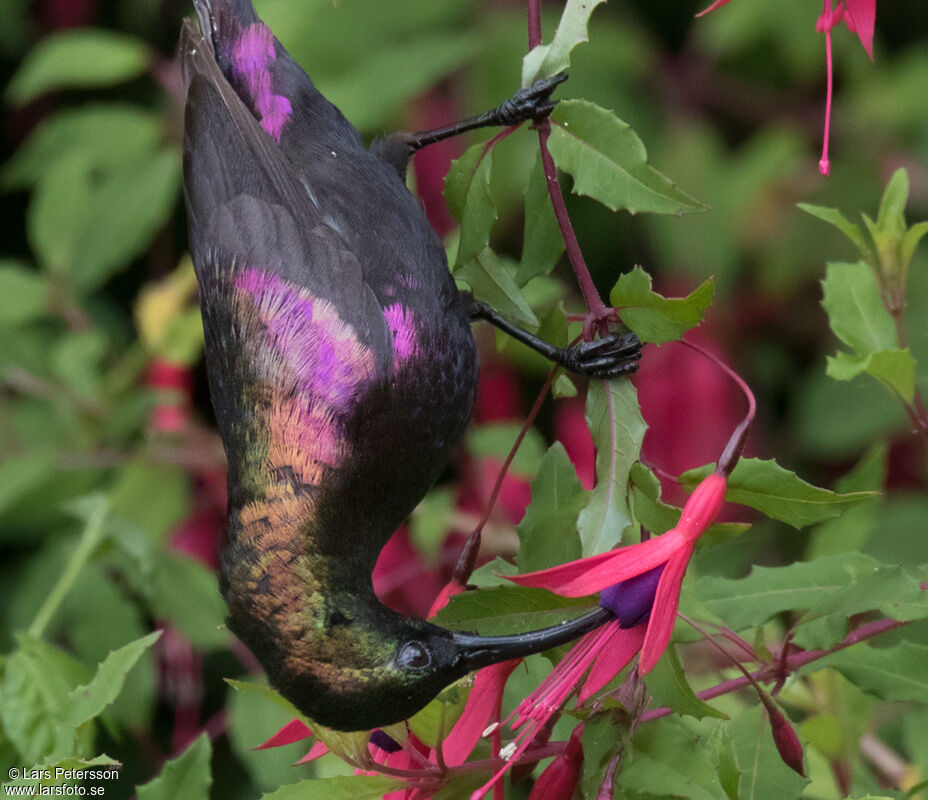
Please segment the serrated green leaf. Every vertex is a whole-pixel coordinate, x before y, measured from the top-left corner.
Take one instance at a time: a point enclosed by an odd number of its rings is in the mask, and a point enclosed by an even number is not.
[[[841,212],[836,209],[804,203],[798,203],[797,207],[809,214],[829,223],[845,234],[858,249],[864,260],[872,262],[874,258],[871,249],[859,227],[848,220]]]
[[[911,403],[914,397],[915,385],[915,361],[908,348],[888,350],[862,355],[839,351],[833,356],[827,357],[826,373],[835,380],[848,381],[864,373],[869,374],[904,399],[907,403]]]
[[[754,566],[746,577],[737,579],[709,576],[700,577],[692,584],[692,592],[710,611],[736,630],[761,626],[778,613],[800,609],[810,609],[864,577],[872,574],[880,566],[874,559],[856,552],[848,552],[832,556],[824,556],[809,562],[799,562],[781,567]]]
[[[798,798],[808,781],[800,776],[783,762],[773,740],[768,719],[762,707],[758,705],[745,711],[731,723],[730,729],[737,762],[741,775],[738,797],[742,800],[769,800],[773,798]]]
[[[873,647],[866,642],[835,652],[804,667],[802,672],[809,673],[828,666],[835,669],[862,690],[889,702],[908,701],[923,703],[928,702],[928,646],[905,641],[890,648]]]
[[[114,701],[121,691],[127,675],[142,655],[161,635],[161,631],[156,631],[124,646],[118,650],[110,653],[106,659],[99,664],[95,675],[89,683],[78,687],[71,691],[68,700],[66,724],[76,728],[83,723],[95,718],[109,705]]]
[[[6,189],[24,189],[32,186],[47,173],[56,171],[58,159],[77,152],[91,170],[111,171],[155,153],[164,136],[164,120],[159,114],[135,106],[94,104],[75,108],[65,109],[47,118],[15,153],[0,171],[0,184]]]
[[[518,286],[523,286],[537,276],[550,274],[565,250],[564,241],[553,210],[540,157],[536,156],[534,164],[530,173],[524,201],[525,214],[523,244],[521,260],[515,279]]]
[[[823,285],[824,298],[822,304],[828,314],[830,326],[837,337],[859,354],[864,355],[898,348],[894,323],[883,303],[878,283],[871,269],[862,262],[850,263],[829,263]]]
[[[613,288],[610,297],[611,304],[620,310],[622,321],[637,334],[643,342],[661,343],[678,339],[687,331],[701,323],[712,298],[714,290],[714,279],[708,279],[685,298],[667,298],[653,291],[651,277],[639,266],[621,276]]]
[[[502,635],[525,632],[559,624],[590,610],[595,602],[588,598],[565,598],[542,589],[513,586],[509,585],[485,588],[461,593],[452,597],[447,605],[431,619],[435,624],[458,630],[475,631],[482,635]]]
[[[798,477],[795,473],[780,466],[775,461],[750,458],[742,458],[730,477],[726,498],[728,502],[740,503],[755,508],[768,516],[798,528],[838,516],[847,509],[878,496],[875,492],[837,493],[811,485]],[[679,478],[690,491],[715,468],[712,464],[683,473]]]
[[[645,432],[647,427],[641,415],[634,386],[627,380],[591,381],[587,395],[586,418],[597,449],[596,462],[597,483],[578,519],[578,527],[585,557],[607,551],[621,540],[625,531],[633,525],[628,503],[630,470],[638,460]]]
[[[456,270],[454,276],[465,281],[471,288],[476,298],[486,302],[502,314],[521,324],[537,328],[539,322],[524,295],[508,269],[490,248],[486,247]]]
[[[457,254],[457,267],[477,256],[489,243],[491,229],[498,216],[490,187],[490,178],[492,167],[492,151],[488,150],[485,144],[481,143],[470,147],[464,155],[452,162],[445,181],[444,193],[449,209],[460,223],[460,239]]]
[[[826,647],[843,638],[848,633],[848,618],[853,615],[876,610],[887,616],[902,621],[908,621],[928,617],[928,593],[922,590],[920,578],[899,566],[876,565],[871,571],[856,575],[854,582],[839,589],[822,598],[801,617],[794,629],[794,644],[807,649]]]
[[[389,793],[398,791],[404,788],[404,783],[398,779],[379,776],[336,776],[325,778],[305,780],[279,788],[276,791],[262,795],[262,800],[378,800]]]
[[[181,755],[165,763],[159,775],[148,783],[137,787],[137,800],[175,800],[180,797],[186,800],[208,800],[212,780],[210,765],[212,750],[209,736],[203,732]]]
[[[26,57],[7,88],[6,99],[16,105],[23,105],[49,90],[67,88],[83,88],[109,85],[131,79],[142,74],[148,66],[150,58],[149,49],[143,41],[121,34],[100,29],[85,28],[57,32],[41,40]]]
[[[641,141],[626,123],[614,116],[612,112],[586,100],[560,101],[551,116],[552,126],[548,147],[558,167],[574,177],[573,192],[591,197],[613,210],[626,209],[631,213],[650,212],[665,214],[682,214],[705,210],[705,206],[692,198],[647,163],[647,153]]]
[[[62,726],[68,707],[69,692],[78,684],[87,679],[88,673],[85,667],[62,651],[32,637],[21,637],[18,649],[5,659],[0,687],[0,717],[3,729],[25,764],[37,764],[53,753],[63,758],[74,754],[74,729]]]
[[[553,76],[570,66],[570,53],[578,44],[588,41],[588,21],[595,8],[606,0],[567,0],[557,29],[551,43],[537,45],[523,58],[522,75],[522,87],[531,86],[536,80]]]
[[[0,259],[0,295],[3,299],[0,309],[0,325],[17,326],[42,316],[47,310],[48,285],[45,279],[23,263],[7,259]]]
[[[669,707],[678,714],[691,716],[697,719],[712,717],[720,719],[728,719],[727,715],[699,699],[687,681],[675,647],[670,644],[655,667],[644,678],[645,684],[652,695],[657,706]]]
[[[713,762],[702,747],[702,737],[692,728],[678,719],[671,717],[640,726],[635,736],[633,749],[626,754],[621,771],[616,782],[623,790],[661,797],[684,797],[690,800],[728,800]],[[697,730],[711,730],[712,728],[698,726]]]
[[[225,682],[236,691],[259,697],[277,706],[284,711],[292,718],[300,719],[308,723],[307,718],[291,703],[278,692],[268,685],[226,678]]]
[[[545,454],[531,487],[532,501],[517,529],[520,540],[520,547],[516,561],[521,573],[531,572],[575,560],[581,557],[581,544],[576,532],[577,517],[586,503],[587,495],[563,446],[558,441]]]

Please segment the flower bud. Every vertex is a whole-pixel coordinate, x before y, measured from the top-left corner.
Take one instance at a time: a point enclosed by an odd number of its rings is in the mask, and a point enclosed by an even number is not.
[[[564,751],[551,762],[535,783],[529,796],[529,800],[569,800],[573,795],[580,777],[583,763],[583,753],[581,739],[583,728],[582,723],[574,729]]]

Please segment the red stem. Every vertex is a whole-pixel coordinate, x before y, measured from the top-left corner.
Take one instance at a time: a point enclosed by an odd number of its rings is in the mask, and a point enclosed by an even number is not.
[[[786,671],[792,672],[809,663],[828,655],[907,624],[893,619],[884,619],[863,625],[853,631],[840,643],[826,650],[803,651],[789,657],[786,661]],[[771,665],[751,673],[749,678],[741,677],[732,679],[697,693],[699,699],[708,700],[743,688],[753,681],[768,682],[778,679],[782,671],[781,665]],[[645,722],[664,717],[672,713],[672,709],[666,708],[650,709],[641,716],[640,721]]]
[[[614,312],[604,304],[596,288],[584,258],[570,220],[557,176],[556,167],[547,147],[547,142],[550,135],[550,121],[546,118],[535,126],[538,132],[540,152],[548,190],[557,222],[563,238],[567,255],[588,308],[589,314],[585,319],[594,322],[602,322]],[[542,43],[540,0],[528,0],[528,38],[529,50]],[[592,330],[585,324],[584,339],[592,338]]]

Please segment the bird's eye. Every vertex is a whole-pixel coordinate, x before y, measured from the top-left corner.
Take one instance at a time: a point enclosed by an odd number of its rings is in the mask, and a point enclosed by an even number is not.
[[[421,669],[428,667],[431,662],[431,657],[428,651],[424,645],[417,641],[412,641],[405,644],[400,651],[397,658],[398,663],[402,668]]]

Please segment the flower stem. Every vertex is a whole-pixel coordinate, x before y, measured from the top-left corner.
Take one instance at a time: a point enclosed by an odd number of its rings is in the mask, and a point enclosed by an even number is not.
[[[604,327],[606,319],[614,314],[613,310],[605,305],[596,288],[584,258],[570,220],[557,176],[557,170],[547,145],[551,129],[550,119],[546,118],[535,125],[538,133],[540,153],[548,190],[555,216],[564,241],[567,255],[588,308],[588,313],[584,327],[584,338],[591,339],[593,333],[592,326]],[[528,42],[530,50],[541,43],[541,13],[540,0],[528,0]]]
[[[28,630],[28,635],[36,639],[40,638],[60,605],[68,594],[80,573],[103,538],[104,524],[109,507],[105,500],[99,499],[84,528],[77,546],[60,577],[54,586],[36,615]]]

